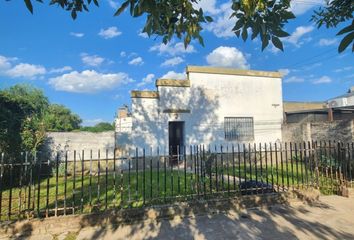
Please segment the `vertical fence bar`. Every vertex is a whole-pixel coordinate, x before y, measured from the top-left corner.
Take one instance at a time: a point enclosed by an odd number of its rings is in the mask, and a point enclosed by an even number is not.
[[[103,209],[107,210],[108,200],[108,149],[106,149],[105,164],[105,208]]]
[[[164,202],[166,202],[167,188],[167,172],[166,157],[166,150],[164,147],[164,157],[163,155],[164,163]]]
[[[221,178],[222,192],[224,192],[224,158],[223,147],[221,144],[220,148],[221,160]]]
[[[267,147],[267,143],[264,143],[264,148],[265,160],[265,164],[266,178],[267,190],[269,187],[269,179],[268,175],[269,177],[268,166],[268,156]]]
[[[196,147],[194,144],[193,149],[194,156],[193,154],[194,164],[194,172],[196,187],[198,197],[199,195],[199,181],[198,170],[197,172],[198,167],[197,154]]]
[[[157,147],[157,198],[160,198],[160,154],[159,147]]]
[[[306,186],[308,189],[309,185],[308,172],[308,161],[307,154],[308,156],[307,151],[308,150],[307,147],[306,142],[303,143],[304,151],[304,160],[305,176]]]
[[[246,155],[246,151],[245,144],[243,144],[243,153],[244,169],[244,182],[246,183],[247,181],[247,166]],[[245,187],[247,187],[247,186],[245,183]]]
[[[152,169],[153,171],[153,150],[151,146],[150,151],[150,199],[154,198],[153,197],[153,173]]]
[[[284,176],[283,156],[283,145],[284,144],[280,143],[280,156],[281,166],[281,170],[282,186],[282,190],[285,191]]]
[[[299,175],[298,162],[298,152],[297,143],[295,143],[295,156],[296,168],[296,172],[297,186],[299,189],[300,185]]]
[[[232,156],[233,172],[233,190],[236,191],[236,179],[235,164],[235,157],[234,144],[232,144]]]
[[[278,150],[279,150],[276,142],[274,146],[275,150],[275,154],[276,168],[276,180],[277,190],[279,193],[279,172],[278,157]]]
[[[274,190],[274,182],[273,167],[273,156],[272,143],[269,143],[270,160],[271,176],[271,180],[272,190]]]
[[[256,189],[256,194],[258,194],[258,178],[257,163],[257,154],[256,143],[254,143],[254,157],[255,169],[255,173]],[[263,188],[263,187],[264,186],[260,187]]]
[[[24,155],[22,151],[20,156],[19,171],[19,190],[18,207],[18,218],[19,220],[21,216],[22,200],[22,190],[23,174],[24,176],[23,171],[23,161]]]
[[[65,166],[64,181],[64,215],[66,215],[66,209],[67,205],[66,207],[67,193],[67,177],[68,173],[67,171],[68,155],[68,151],[66,151],[65,154]]]
[[[289,182],[290,181],[289,178],[289,170],[288,155],[288,145],[286,141],[285,143],[285,156],[286,172],[287,185],[287,189],[288,191],[290,187]]]
[[[28,156],[28,152],[26,152],[26,162],[28,162],[29,166],[28,167],[29,172],[28,181],[28,197],[27,208],[29,212],[31,208],[31,194],[33,187],[33,178],[32,180],[33,172],[33,166],[31,158],[29,159],[27,158]]]
[[[180,147],[181,146],[177,145],[177,192],[179,196],[180,194],[180,173],[179,175],[180,171]]]
[[[136,148],[135,156],[136,172],[136,181],[135,196],[135,200],[138,201],[138,185],[139,187],[138,181],[139,177],[138,179],[138,148]]]
[[[49,213],[49,188],[50,180],[50,176],[49,172],[46,176],[47,179],[46,184],[46,217],[48,217]],[[48,157],[47,162],[47,169],[50,169],[50,160]]]
[[[263,162],[262,149],[262,145],[263,144],[259,143],[259,152],[260,168],[260,172],[262,189],[262,193],[264,193],[264,187],[263,172]]]
[[[42,162],[41,164],[41,159],[39,159],[39,163],[38,167],[39,165],[38,176],[37,181],[38,181],[37,186],[38,190],[37,188],[37,216],[40,217],[40,194],[41,172]],[[37,157],[37,153],[35,156],[36,156],[36,160],[38,161]],[[11,193],[11,187],[10,189],[10,195]],[[8,203],[11,203],[11,199],[10,197],[10,202]],[[11,178],[12,180],[12,177]]]
[[[186,147],[185,144],[183,148],[184,156],[184,193],[186,196],[187,192],[187,160],[186,151]]]
[[[314,155],[311,143],[310,142],[309,140],[308,143],[308,165],[309,163],[308,167],[310,176],[309,177],[309,186],[312,187],[313,187],[313,162],[312,160]]]
[[[300,159],[300,168],[301,174],[302,188],[304,188],[304,172],[303,167],[304,163],[303,154],[304,149],[303,148],[302,143],[299,143]]]
[[[76,189],[76,150],[74,150],[74,155],[73,172],[73,182],[72,199],[72,213],[75,214],[75,205]]]
[[[80,205],[81,213],[83,213],[83,209],[84,197],[84,150],[82,150],[81,163],[81,194]]]
[[[5,154],[3,153],[1,153],[1,157],[0,170],[0,222],[2,219],[3,214],[2,211],[2,206],[3,200],[2,202],[3,198],[2,196],[3,188],[3,183],[4,179],[3,181],[4,167],[5,167],[4,164],[4,160]]]
[[[227,176],[227,189],[229,195],[230,193],[230,180],[229,165],[229,146],[227,143],[226,150],[226,158],[227,164],[226,162]]]
[[[131,198],[131,154],[129,149],[128,156],[129,154],[128,159],[128,201],[130,204]]]
[[[216,180],[216,184],[215,182],[216,186],[216,192],[220,191],[219,190],[218,183],[218,159],[217,154],[218,156],[217,151],[217,147],[215,144],[215,168]]]
[[[90,212],[92,212],[92,206],[93,208],[92,203],[92,167],[93,153],[91,148],[90,153],[90,161],[89,165],[90,163],[89,179],[89,198]]]
[[[294,177],[294,170],[293,155],[293,146],[291,142],[290,143],[290,153],[291,169],[292,183],[292,187],[294,191],[294,184],[295,186]]]
[[[248,157],[249,167],[250,181],[252,181],[252,162],[251,158],[252,152],[251,145],[249,142],[248,147]]]
[[[116,148],[114,148],[113,151],[113,207],[115,207],[117,202],[117,198],[116,183]]]
[[[203,144],[202,146],[202,164],[200,165],[204,166],[203,169],[203,183],[204,193],[204,197],[205,197],[207,192],[206,187],[206,162],[205,149]]]
[[[101,172],[100,153],[100,149],[98,149],[98,153],[97,166],[98,175],[97,176],[97,204],[99,210],[101,206],[100,201],[100,176]]]
[[[142,154],[143,162],[143,177],[142,181],[143,180],[142,184],[143,192],[143,205],[145,205],[145,186],[146,188],[145,183],[146,178],[145,173],[146,170],[145,165],[145,148],[143,148],[143,156]]]
[[[170,185],[171,193],[170,197],[173,197],[174,195],[174,191],[173,184],[174,186],[173,171],[173,156],[174,158],[173,153],[172,146],[170,146],[169,157],[170,173]]]
[[[124,164],[124,158],[123,153],[118,160],[121,160],[120,165],[120,208],[122,209],[124,206],[124,174],[123,170]],[[129,162],[129,153],[128,151],[128,155],[127,158]]]
[[[237,143],[237,150],[238,166],[238,184],[240,194],[241,192],[241,182],[242,184],[241,179],[241,156],[240,145],[241,144]]]
[[[55,162],[56,170],[56,178],[55,182],[56,186],[55,187],[55,216],[58,216],[58,188],[59,182],[58,184],[59,170],[59,159],[60,155],[59,154],[61,153],[57,152],[56,157],[56,164]]]

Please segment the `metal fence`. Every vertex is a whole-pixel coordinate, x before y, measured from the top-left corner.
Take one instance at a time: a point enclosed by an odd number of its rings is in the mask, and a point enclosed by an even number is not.
[[[114,150],[113,158],[109,156],[108,151],[85,151],[57,152],[50,155],[38,152],[33,154],[25,152],[15,158],[1,153],[0,174],[0,221],[34,217],[43,217],[92,212],[110,209],[128,208],[164,204],[198,198],[203,199],[254,194],[266,194],[305,188],[317,188],[324,194],[335,194],[352,180],[354,163],[353,159],[354,143],[329,142],[320,142],[244,144],[211,146],[199,145],[178,147],[178,155],[168,155],[168,149],[134,149],[124,155]]]

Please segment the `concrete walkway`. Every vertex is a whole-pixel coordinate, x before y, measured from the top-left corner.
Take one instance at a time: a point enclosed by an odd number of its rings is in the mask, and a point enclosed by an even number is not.
[[[261,209],[256,208],[244,210],[237,212],[231,210],[225,213],[221,213],[208,215],[202,215],[186,218],[176,217],[173,219],[165,219],[158,221],[145,221],[129,225],[109,225],[97,227],[86,227],[70,233],[63,230],[63,233],[54,236],[46,234],[23,237],[17,236],[12,236],[12,239],[66,239],[106,239],[218,239],[284,239],[288,240],[293,239],[354,239],[354,198],[347,198],[336,196],[321,197],[319,202],[315,204],[309,205],[299,202],[293,203],[289,206],[279,205]],[[0,239],[9,239],[4,236]]]

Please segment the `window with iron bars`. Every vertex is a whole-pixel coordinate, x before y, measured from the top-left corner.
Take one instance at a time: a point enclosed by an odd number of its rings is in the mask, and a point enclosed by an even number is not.
[[[224,124],[225,140],[230,140],[249,141],[253,141],[254,139],[254,124],[253,117],[225,117],[224,120]]]

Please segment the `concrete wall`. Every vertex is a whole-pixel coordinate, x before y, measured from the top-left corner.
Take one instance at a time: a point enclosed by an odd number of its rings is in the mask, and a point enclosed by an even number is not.
[[[195,144],[219,144],[236,143],[231,141],[226,142],[224,134],[224,117],[253,117],[254,121],[254,142],[270,142],[281,141],[282,136],[281,131],[281,125],[283,118],[282,98],[281,77],[246,76],[226,74],[216,74],[189,72],[188,77],[190,81],[190,87],[185,87],[158,86],[159,98],[132,98],[132,116],[133,120],[132,141],[132,145],[140,148],[147,147],[158,147],[165,148],[169,145],[168,140],[168,121],[185,121],[184,137],[186,145]],[[172,109],[187,110],[187,112],[171,113],[166,113],[166,109]]]
[[[283,131],[282,132],[284,142],[289,142],[314,141],[324,141],[333,140],[345,142],[350,142],[354,141],[354,125],[353,120],[339,120],[341,121],[326,122],[322,122],[299,124],[300,123],[284,124],[282,127]]]
[[[115,145],[115,135],[114,131],[109,131],[100,133],[82,132],[53,132],[47,133],[47,141],[46,139],[44,150],[53,152],[62,151],[69,151],[69,160],[73,160],[74,156],[73,150],[77,150],[77,159],[82,158],[82,150],[86,151],[85,152],[85,157],[87,160],[90,156],[90,150],[93,150],[93,157],[97,159],[98,150],[100,150],[101,158],[106,157],[106,149],[108,149],[108,157],[113,158],[113,153]]]

